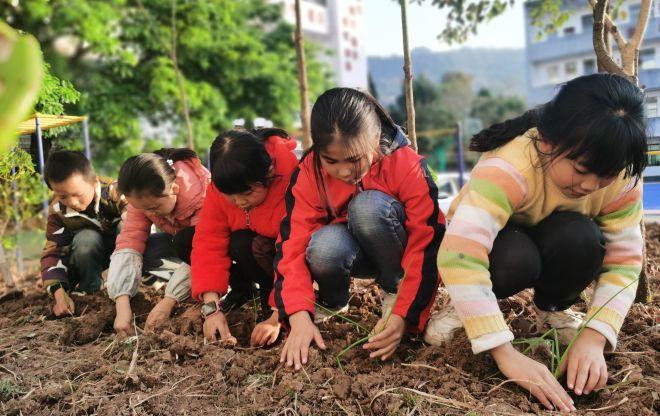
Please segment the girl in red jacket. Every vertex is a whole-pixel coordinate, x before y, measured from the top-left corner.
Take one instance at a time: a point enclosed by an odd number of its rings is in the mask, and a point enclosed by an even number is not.
[[[293,174],[286,198],[287,215],[282,223],[274,266],[276,273],[274,300],[281,321],[288,321],[291,331],[282,350],[280,361],[298,369],[307,362],[308,348],[313,340],[322,350],[326,346],[315,323],[330,316],[321,309],[315,310],[315,301],[333,311],[347,307],[351,276],[374,277],[382,290],[382,315],[364,348],[370,350],[372,358],[387,359],[394,353],[406,329],[423,330],[438,287],[437,251],[444,232],[444,217],[438,207],[436,186],[422,157],[415,153],[406,137],[382,107],[368,94],[350,88],[336,88],[327,91],[318,98],[311,113],[312,147]],[[315,300],[313,281],[318,284],[319,292]]]
[[[111,260],[108,276],[108,294],[115,301],[117,312],[114,327],[119,336],[125,336],[133,333],[132,315],[130,299],[137,293],[143,274],[160,275],[166,272],[169,278],[164,297],[149,314],[145,327],[150,328],[168,318],[176,304],[190,297],[190,253],[192,249],[192,240],[207,187],[210,181],[210,173],[202,165],[195,152],[189,149],[162,149],[156,152],[137,155],[126,160],[119,171],[118,189],[126,198],[129,205]],[[162,231],[151,234],[152,224]],[[165,269],[174,270],[171,275]]]
[[[256,282],[259,286],[260,306],[270,313],[268,302],[274,279],[273,264],[275,240],[278,234],[280,223],[285,213],[284,195],[292,173],[298,162],[294,152],[296,142],[288,139],[288,133],[279,129],[263,129],[253,131],[231,130],[218,136],[211,147],[212,181],[204,202],[193,242],[192,261],[192,298],[203,301],[204,335],[214,342],[219,332],[221,341],[235,342],[228,328],[225,313],[253,298],[253,287]],[[279,330],[276,319],[273,331],[260,333],[259,344],[275,342]],[[232,289],[223,299],[230,285]]]

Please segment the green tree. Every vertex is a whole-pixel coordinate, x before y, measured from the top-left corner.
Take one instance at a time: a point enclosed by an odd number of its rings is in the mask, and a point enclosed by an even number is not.
[[[472,102],[470,113],[470,117],[480,119],[484,127],[518,116],[525,111],[525,103],[523,99],[517,96],[507,97],[499,95],[495,96],[488,89],[482,88],[477,93]]]
[[[186,135],[181,108],[181,93],[172,54],[172,0],[32,0],[28,2],[0,1],[0,15],[15,26],[36,36],[54,73],[63,79],[69,79],[82,94],[79,102],[67,108],[73,113],[89,114],[93,153],[104,158],[104,172],[114,172],[122,159],[143,149],[145,142],[141,136],[140,120],[145,119],[154,124],[168,126],[166,134],[171,135],[175,143],[182,144]],[[176,62],[181,74],[196,144],[201,149],[207,147],[219,130],[231,127],[232,120],[239,118],[250,120],[258,116],[270,118],[278,125],[291,128],[298,112],[299,94],[295,86],[297,75],[292,35],[293,27],[284,23],[278,5],[269,5],[263,0],[209,0],[204,2],[180,1],[175,4]],[[312,58],[307,63],[310,94],[312,100],[328,85],[327,69]],[[314,46],[309,45],[309,56],[314,55]]]

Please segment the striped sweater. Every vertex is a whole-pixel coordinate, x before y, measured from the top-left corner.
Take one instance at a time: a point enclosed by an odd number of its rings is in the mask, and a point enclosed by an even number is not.
[[[607,304],[587,326],[603,334],[614,350],[618,332],[635,296],[636,282],[607,303],[612,296],[639,276],[641,270],[643,242],[640,227],[642,215],[641,182],[621,175],[610,185],[579,199],[571,199],[563,195],[545,173],[532,139],[539,133],[534,128],[499,148],[483,154],[472,172],[470,180],[453,203],[448,216],[450,222],[438,256],[439,269],[458,314],[462,321],[475,354],[511,341],[513,337],[498,306],[492,287],[489,270],[489,254],[496,236],[509,220],[527,226],[533,226],[555,211],[575,211],[593,219],[602,231],[606,241],[606,251],[600,276],[595,287],[588,313],[589,318],[602,306]]]

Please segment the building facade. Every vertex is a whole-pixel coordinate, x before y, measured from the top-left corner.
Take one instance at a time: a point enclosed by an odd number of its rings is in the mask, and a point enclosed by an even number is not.
[[[323,49],[317,58],[328,64],[334,73],[335,86],[361,88],[367,88],[368,84],[366,52],[364,46],[363,25],[363,16],[364,8],[361,0],[301,0],[301,19],[304,38],[317,44]],[[291,24],[295,25],[295,0],[270,0],[282,5],[284,20]]]

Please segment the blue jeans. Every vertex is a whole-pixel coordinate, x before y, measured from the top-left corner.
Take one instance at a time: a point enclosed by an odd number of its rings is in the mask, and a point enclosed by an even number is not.
[[[306,252],[306,258],[312,277],[319,286],[319,302],[330,308],[338,308],[347,304],[349,297],[350,277],[374,277],[381,288],[388,293],[396,293],[398,284],[404,273],[401,263],[408,237],[405,228],[406,215],[403,205],[391,196],[377,190],[367,190],[357,194],[349,204],[347,222],[324,226],[313,234]]]

